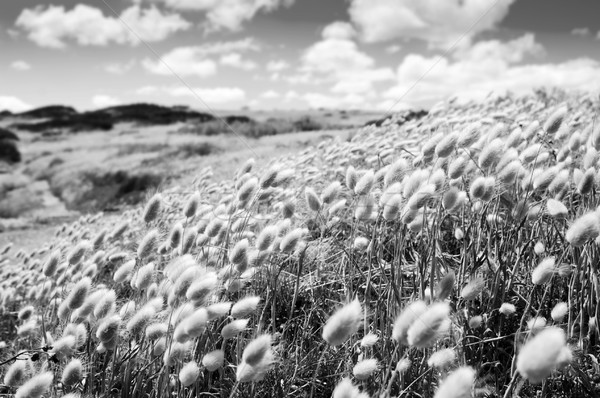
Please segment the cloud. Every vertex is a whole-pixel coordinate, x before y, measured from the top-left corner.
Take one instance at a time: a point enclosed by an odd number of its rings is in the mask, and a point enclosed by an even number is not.
[[[253,61],[242,59],[241,53],[237,53],[233,52],[235,53],[223,54],[220,58],[219,62],[223,65],[229,66],[240,69],[245,70],[252,70],[256,68],[257,64]]]
[[[582,28],[574,28],[571,32],[571,34],[585,37],[590,35],[591,33],[590,29],[588,27],[584,27]]]
[[[365,53],[359,50],[357,45],[353,40],[333,38],[324,38],[307,49],[302,56],[301,61],[300,74],[287,78],[292,83],[320,83],[329,82],[333,83],[332,92],[350,94],[371,92],[373,83],[388,80],[394,80],[394,72],[389,68],[376,68],[375,60]]]
[[[31,65],[25,61],[21,60],[18,60],[11,63],[11,68],[18,71],[27,71],[31,69]]]
[[[14,96],[4,96],[0,95],[0,110],[8,110],[12,112],[22,112],[31,109],[32,107],[31,105]]]
[[[126,73],[130,70],[136,65],[136,61],[134,60],[130,60],[129,62],[123,63],[117,63],[119,62],[109,64],[104,67],[104,70],[109,73],[114,74],[121,75]]]
[[[121,104],[121,102],[118,98],[107,95],[105,95],[99,94],[101,95],[97,95],[93,96],[91,101],[94,107],[99,108],[103,108],[115,106]]]
[[[216,74],[217,68],[216,62],[211,59],[205,58],[205,54],[192,47],[181,47],[173,50],[161,57],[162,61],[158,60],[155,61],[149,58],[142,60],[142,66],[151,73],[161,75],[169,75],[173,72],[182,76],[192,76],[207,77]]]
[[[260,98],[267,99],[275,99],[280,98],[280,94],[277,92],[273,90],[269,90],[267,91],[266,91],[261,94],[260,93]]]
[[[117,18],[104,15],[100,9],[83,4],[78,4],[71,10],[66,10],[64,6],[57,6],[51,5],[46,8],[42,6],[38,6],[32,9],[24,9],[15,22],[16,26],[27,32],[27,37],[40,46],[54,48],[63,48],[67,46],[66,41],[70,39],[83,46],[103,46],[112,43],[137,45],[140,40],[151,42],[161,41],[177,31],[189,29],[192,25],[177,14],[164,14],[154,6],[143,10],[138,4],[124,10],[120,16],[127,26]]]
[[[190,97],[196,100],[196,96],[200,97],[204,102],[210,106],[227,104],[233,102],[243,102],[246,98],[246,94],[244,90],[238,87],[197,88],[190,88],[183,86],[167,86],[163,87],[151,86],[146,86],[137,90],[137,93],[141,95],[154,95],[165,94],[174,97]]]
[[[323,39],[351,39],[356,36],[356,32],[351,24],[347,22],[340,21],[336,21],[328,25],[323,29],[322,34]]]
[[[142,61],[142,66],[151,73],[162,75],[170,75],[172,70],[179,75],[184,76],[192,76],[207,77],[216,74],[217,70],[217,63],[208,56],[223,54],[233,52],[258,51],[260,47],[252,37],[245,39],[236,41],[208,43],[200,46],[178,47],[161,56],[162,61],[147,58]],[[225,62],[235,62],[235,60],[225,58]],[[248,63],[243,65],[248,68]],[[240,63],[242,62],[240,55]]]
[[[365,108],[366,99],[364,96],[356,94],[348,94],[344,96],[334,96],[321,93],[310,92],[302,95],[302,99],[306,101],[311,108],[320,108],[337,109],[357,107]]]
[[[398,45],[390,45],[385,48],[385,52],[389,54],[394,54],[399,52],[402,48],[402,46]]]
[[[288,7],[293,4],[294,0],[145,0],[147,1],[160,2],[173,9],[185,11],[197,11],[205,13],[206,21],[206,28],[210,31],[225,29],[233,31],[237,31],[241,29],[244,22],[253,19],[258,12],[270,12],[282,6]],[[139,4],[143,0],[137,0]]]
[[[359,29],[361,38],[367,42],[380,42],[400,38],[412,38],[421,39],[437,45],[450,43],[455,41],[465,33],[468,39],[481,32],[495,28],[504,18],[508,13],[509,7],[516,0],[464,0],[460,1],[420,0],[351,0],[349,11],[351,20]]]
[[[279,72],[284,70],[290,67],[289,63],[284,60],[272,60],[267,63],[266,68],[268,72]]]
[[[586,58],[575,59],[560,63],[545,63],[523,64],[527,56],[540,54],[541,46],[534,41],[532,35],[526,35],[518,39],[504,43],[494,40],[477,43],[470,50],[455,54],[454,59],[442,57],[438,63],[436,58],[428,58],[418,54],[409,54],[397,68],[397,84],[382,95],[390,101],[400,100],[417,107],[428,107],[439,101],[452,96],[465,100],[483,98],[491,93],[503,94],[509,91],[517,93],[527,93],[534,89],[544,87],[554,87],[592,92],[600,89],[600,65],[598,61]],[[430,72],[423,76],[423,72],[428,70],[437,62]]]

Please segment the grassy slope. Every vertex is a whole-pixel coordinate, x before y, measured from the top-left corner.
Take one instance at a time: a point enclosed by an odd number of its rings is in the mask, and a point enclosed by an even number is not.
[[[441,108],[421,121],[364,130],[350,142],[324,143],[293,156],[281,156],[265,166],[238,173],[234,181],[217,178],[203,170],[196,181],[163,192],[158,217],[145,224],[142,209],[126,212],[127,230],[120,236],[111,235],[120,221],[86,218],[62,231],[53,245],[63,260],[81,240],[94,239],[104,227],[110,232],[82,261],[60,269],[72,283],[88,274],[97,290],[101,282],[116,292],[118,312],[129,299],[152,314],[146,322],[168,323],[185,309],[188,272],[197,281],[215,274],[220,286],[196,305],[203,307],[255,295],[261,298],[258,308],[242,316],[250,321],[239,336],[224,342],[220,334],[231,319],[210,320],[198,339],[176,333],[184,351],[180,359],[156,356],[156,343],[143,339],[128,321],[132,315],[123,310],[118,349],[109,355],[94,352],[103,320],[91,316],[78,318],[91,332],[89,343],[57,356],[58,362],[49,366],[58,375],[72,356],[85,360],[86,370],[103,371],[104,379],[88,377],[84,393],[97,394],[111,387],[125,396],[158,396],[209,393],[215,396],[330,396],[334,386],[344,377],[352,378],[368,396],[433,396],[440,383],[458,365],[476,369],[475,390],[492,397],[518,390],[521,397],[548,396],[598,396],[597,369],[590,359],[598,355],[596,319],[598,308],[595,270],[599,250],[594,242],[574,246],[564,239],[572,220],[597,207],[595,174],[589,187],[581,187],[582,171],[597,167],[600,129],[593,129],[592,119],[600,105],[581,98],[527,98]],[[62,298],[71,286],[64,277],[48,281],[39,275],[40,263],[48,255],[35,253],[28,261],[10,256],[2,270],[5,325],[39,325],[42,321],[55,339],[63,334],[69,311],[44,307],[55,294]],[[514,367],[520,347],[537,333],[528,330],[527,321],[536,316],[546,317],[549,326],[566,331],[573,361],[537,385],[525,381]],[[409,346],[392,340],[394,318],[409,302],[419,299],[447,303],[450,325],[424,348],[415,347],[416,324],[428,322],[425,317],[409,323]],[[254,383],[236,383],[236,372],[248,356],[241,355],[248,342],[261,333],[271,333],[276,363]],[[349,311],[351,334],[343,344],[331,348],[322,338],[323,327],[332,311],[356,297],[364,311]],[[212,374],[202,364],[197,382],[186,388],[176,378],[182,365],[218,348],[224,350],[226,367]],[[113,272],[129,259],[137,259],[137,268],[153,260],[150,284],[112,282]],[[39,327],[21,327],[18,334],[6,327],[4,338],[17,343],[5,354],[39,346]],[[183,224],[192,244],[158,250],[178,221]],[[456,356],[447,370],[431,369],[426,359],[444,347],[452,348]],[[533,352],[529,366],[554,368],[557,357],[543,357],[561,344]],[[557,266],[545,271],[551,283],[532,282],[532,271],[547,257],[555,257]],[[44,319],[16,321],[14,314],[29,303],[44,309]],[[365,358],[377,359],[377,369],[362,382],[357,379],[356,363]],[[562,99],[569,107],[558,131],[545,123]],[[276,226],[277,236],[267,250],[258,253],[255,248],[267,225]],[[443,138],[456,131],[456,138],[466,137],[467,125],[478,122],[473,141],[463,147]],[[560,301],[568,302],[569,311],[563,320],[551,320],[550,311]],[[200,206],[191,220],[182,213],[196,191],[200,193]],[[151,229],[157,229],[160,239],[146,251],[136,250]],[[467,166],[458,179],[447,178],[460,155]],[[567,213],[546,210],[549,197],[566,205]],[[495,177],[493,184],[478,190],[473,187],[480,176]],[[371,332],[380,338],[373,346],[360,346],[361,338]],[[401,359],[410,359],[411,366],[402,375],[393,371]],[[510,315],[498,311],[502,303],[514,304],[517,313]],[[195,261],[178,267],[181,252],[189,252]],[[512,182],[501,163],[517,165]],[[320,194],[335,191],[336,200],[311,195],[309,187]],[[294,202],[294,215],[284,219],[281,209]],[[232,255],[242,247],[245,238],[251,244],[243,257]],[[575,129],[586,135],[576,146],[571,137]],[[592,239],[600,234],[599,219],[588,234]],[[400,212],[392,215],[390,196],[398,201]],[[536,143],[540,144],[531,160],[524,154]],[[51,393],[60,397],[61,385],[52,383]],[[458,207],[450,206],[460,192],[465,192]],[[115,252],[124,253],[125,259],[109,261]],[[326,190],[332,181],[340,181],[339,189]],[[42,353],[34,369],[49,358]],[[452,147],[446,155],[440,141]],[[258,179],[264,188],[255,190]],[[221,218],[224,228],[216,228]]]

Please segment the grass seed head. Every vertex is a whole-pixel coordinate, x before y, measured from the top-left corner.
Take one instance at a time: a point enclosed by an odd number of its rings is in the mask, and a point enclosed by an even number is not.
[[[222,367],[224,362],[224,354],[225,354],[223,350],[216,350],[209,352],[203,356],[202,360],[202,364],[209,372],[213,372]]]
[[[43,396],[50,388],[52,384],[54,377],[53,372],[44,372],[34,376],[20,387],[16,390],[15,398],[39,398]]]
[[[529,381],[534,384],[538,384],[548,377],[557,366],[562,349],[566,346],[566,336],[562,329],[555,327],[551,327],[540,332],[526,343],[518,354],[516,366],[520,374]]]
[[[471,398],[472,396],[471,392],[475,381],[476,371],[470,367],[460,367],[451,373],[440,384],[433,398]]]
[[[162,195],[159,193],[157,193],[149,199],[144,209],[142,218],[145,223],[149,223],[156,219],[160,213],[162,201]]]
[[[84,377],[84,369],[81,360],[75,358],[70,361],[65,367],[63,371],[61,380],[64,385],[68,386],[72,386],[80,382]]]
[[[455,362],[457,358],[455,350],[450,348],[444,348],[446,349],[441,349],[433,353],[430,357],[427,362],[428,365],[437,369],[443,370],[449,367]]]
[[[435,303],[428,307],[426,311],[422,314],[412,323],[407,332],[407,340],[409,345],[414,347],[423,348],[431,346],[440,336],[448,330],[449,324],[449,313],[450,309],[448,303]]]
[[[378,361],[373,358],[365,359],[361,360],[354,366],[353,370],[353,374],[356,379],[361,381],[367,379],[377,371],[378,367]]]
[[[358,331],[359,328],[362,321],[362,307],[357,298],[351,302],[338,310],[330,317],[323,328],[322,337],[327,343],[333,346],[337,346],[342,344]]]
[[[575,220],[571,226],[568,229],[565,236],[567,241],[572,245],[576,247],[582,246],[589,241],[596,239],[600,234],[600,218],[597,212],[593,211],[587,213]]]
[[[181,369],[179,373],[179,379],[181,383],[185,388],[195,383],[199,376],[200,372],[198,365],[194,360],[185,364]]]
[[[404,309],[395,320],[392,332],[392,338],[397,342],[404,345],[408,345],[407,334],[410,327],[416,320],[419,317],[427,310],[426,302],[418,300],[420,301],[415,301],[406,306]]]

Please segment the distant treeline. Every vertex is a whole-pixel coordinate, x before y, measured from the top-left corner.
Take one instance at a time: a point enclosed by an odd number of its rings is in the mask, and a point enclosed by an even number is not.
[[[182,107],[168,107],[152,104],[141,103],[128,105],[110,107],[94,111],[79,113],[74,108],[65,106],[49,106],[35,109],[30,111],[14,114],[4,112],[3,116],[17,117],[21,119],[34,119],[30,121],[22,121],[11,126],[16,129],[33,132],[51,132],[59,130],[66,130],[72,132],[99,130],[111,130],[116,123],[131,122],[141,125],[165,125],[185,121],[205,122],[215,119],[212,115],[195,111]]]

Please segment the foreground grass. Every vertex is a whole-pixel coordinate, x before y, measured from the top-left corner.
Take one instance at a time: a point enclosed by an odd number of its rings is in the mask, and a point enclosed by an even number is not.
[[[248,161],[230,182],[214,181],[209,169],[202,170],[191,185],[162,192],[149,199],[145,207],[126,213],[117,224],[108,223],[100,216],[86,217],[57,231],[56,240],[30,253],[5,251],[2,255],[2,371],[5,390],[20,397],[53,396],[189,397],[194,396],[396,397],[543,396],[598,396],[597,382],[598,238],[600,234],[596,179],[600,130],[593,120],[599,109],[598,101],[580,97],[562,98],[525,97],[467,106],[447,104],[420,120],[365,128],[348,143],[321,144],[294,156],[283,157],[259,171]]]

